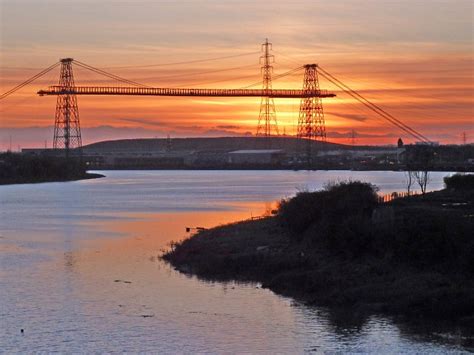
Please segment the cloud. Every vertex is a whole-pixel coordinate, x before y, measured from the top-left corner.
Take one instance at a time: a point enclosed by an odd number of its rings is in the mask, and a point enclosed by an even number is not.
[[[218,129],[238,129],[242,127],[235,125],[234,125],[219,125],[215,127]]]
[[[207,130],[203,133],[207,136],[211,136],[215,137],[220,136],[252,136],[252,133],[247,131],[248,132],[241,132],[228,130],[214,129],[211,129]]]
[[[370,138],[368,139],[375,138],[396,138],[400,136],[394,133],[380,134],[378,134],[360,133],[355,131],[354,134],[355,138]],[[330,138],[337,138],[335,139],[344,138],[352,138],[353,132],[351,131],[344,132],[332,131],[328,131],[327,133],[327,137]]]
[[[165,123],[161,122],[154,121],[150,121],[146,119],[136,118],[119,118],[119,121],[131,122],[132,123],[137,123],[150,126],[164,127],[168,126]]]
[[[345,118],[350,120],[354,120],[359,122],[363,122],[367,120],[368,118],[368,117],[364,115],[354,114],[345,114],[341,113],[329,112],[327,110],[326,114],[327,114],[338,117]]]

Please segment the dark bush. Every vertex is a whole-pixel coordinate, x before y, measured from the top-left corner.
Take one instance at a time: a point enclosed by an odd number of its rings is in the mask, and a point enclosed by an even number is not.
[[[319,191],[317,192],[301,192],[291,199],[281,201],[278,211],[278,215],[282,222],[288,229],[294,233],[302,233],[313,223],[319,220],[322,214],[326,192],[327,191]]]
[[[358,181],[350,181],[325,186],[325,191],[327,191],[324,209],[326,215],[331,216],[333,221],[338,222],[345,216],[370,216],[373,210],[378,205],[377,187],[371,184]]]
[[[474,221],[461,215],[455,211],[446,211],[415,206],[413,207],[402,207],[397,210],[397,222],[391,226],[384,226],[374,231],[377,236],[376,240],[382,253],[390,253],[399,261],[406,262],[421,267],[432,267],[436,265],[444,265],[448,268],[456,268],[465,272],[474,273],[474,261],[472,257],[474,250],[474,240],[471,235],[474,228]]]
[[[320,241],[325,245],[333,252],[348,258],[360,257],[361,256],[366,255],[373,251],[373,239],[374,235],[371,231],[371,221],[369,216],[365,216],[351,215],[352,216],[342,217],[340,223],[333,223],[333,229],[327,234],[320,233],[319,237]],[[317,234],[312,237],[317,236]]]
[[[474,174],[454,174],[456,175],[448,176],[444,177],[444,181],[446,188],[450,189],[459,190],[474,190]]]
[[[374,185],[357,181],[351,181],[328,185],[322,191],[310,192],[304,192],[297,194],[294,198],[280,202],[278,215],[281,221],[292,233],[301,239],[303,233],[313,224],[318,223],[322,223],[326,225],[328,232],[332,230],[334,226],[339,224],[345,219],[349,217],[365,218],[371,215],[372,211],[378,203],[377,189]]]

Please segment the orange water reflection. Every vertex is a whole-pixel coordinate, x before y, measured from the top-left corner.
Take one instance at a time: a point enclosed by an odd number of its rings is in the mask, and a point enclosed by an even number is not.
[[[270,202],[255,202],[242,204],[231,210],[201,211],[195,212],[127,214],[122,221],[100,221],[96,228],[121,235],[117,238],[85,242],[83,247],[74,252],[81,261],[73,267],[80,269],[81,274],[112,280],[136,279],[151,283],[149,270],[151,262],[155,262],[155,267],[168,267],[158,261],[159,257],[172,241],[176,241],[189,237],[192,233],[186,232],[186,227],[202,227],[206,228],[268,214],[274,204]]]
[[[161,251],[170,242],[189,236],[185,231],[186,226],[210,227],[264,214],[271,204],[258,202],[239,205],[237,209],[224,211],[140,214],[127,215],[128,219],[120,222],[101,222],[98,228],[123,234],[120,238],[87,242],[74,252],[65,254],[61,264],[55,266],[56,272],[61,266],[70,278],[68,299],[80,300],[80,312],[88,317],[99,317],[108,321],[95,325],[97,332],[104,334],[120,327],[142,327],[139,332],[141,337],[156,336],[167,346],[175,343],[195,343],[192,348],[196,351],[196,343],[201,343],[203,351],[210,351],[202,341],[242,350],[248,345],[241,341],[253,335],[255,342],[252,346],[255,351],[269,349],[277,337],[283,339],[285,331],[293,331],[296,326],[293,311],[288,300],[273,295],[270,291],[261,289],[252,284],[242,285],[231,283],[207,283],[178,273],[158,258]],[[298,346],[292,338],[285,340],[287,350]],[[280,329],[274,329],[274,322],[286,325]],[[153,328],[159,329],[160,335],[154,333]],[[190,339],[183,338],[183,331]]]
[[[168,245],[172,241],[177,241],[189,236],[191,234],[185,231],[187,227],[191,228],[191,233],[197,227],[210,228],[215,226],[260,216],[269,215],[276,205],[275,202],[268,201],[248,202],[237,204],[235,203],[227,209],[218,209],[211,211],[157,213],[125,214],[122,222],[100,222],[99,228],[109,231],[114,231],[121,234],[125,234],[125,238],[95,242],[93,243],[100,243],[101,247],[106,249],[113,248],[122,248],[124,252],[139,245],[152,249],[158,250]]]

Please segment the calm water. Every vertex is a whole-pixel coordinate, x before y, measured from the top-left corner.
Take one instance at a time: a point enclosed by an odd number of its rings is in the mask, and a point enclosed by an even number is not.
[[[79,352],[104,351],[142,351],[175,353],[202,352],[300,353],[315,351],[327,352],[458,353],[463,350],[455,334],[439,332],[429,334],[402,326],[380,317],[362,319],[336,316],[321,309],[307,307],[263,289],[254,284],[209,283],[185,276],[173,270],[156,257],[171,241],[186,237],[185,227],[203,226],[207,227],[262,214],[278,199],[294,195],[298,190],[320,188],[326,181],[351,178],[374,182],[384,192],[403,191],[403,173],[381,172],[203,171],[106,171],[107,178],[74,182],[0,186],[0,346],[4,352],[58,351]],[[447,173],[433,173],[430,189],[442,188],[442,178]]]

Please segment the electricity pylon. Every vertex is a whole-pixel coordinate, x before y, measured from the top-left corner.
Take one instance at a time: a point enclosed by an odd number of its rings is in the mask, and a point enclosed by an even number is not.
[[[272,135],[272,125],[273,129],[277,136],[279,134],[276,117],[276,112],[273,98],[267,94],[272,90],[272,80],[271,76],[273,71],[273,66],[270,64],[274,62],[274,56],[269,53],[273,45],[266,40],[262,47],[264,54],[260,57],[260,61],[264,60],[261,69],[263,76],[263,90],[267,95],[262,96],[257,131],[257,136],[263,136],[268,137]]]

